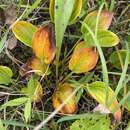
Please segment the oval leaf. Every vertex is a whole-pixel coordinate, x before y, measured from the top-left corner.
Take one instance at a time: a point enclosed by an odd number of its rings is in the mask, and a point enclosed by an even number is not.
[[[11,81],[11,76],[12,78],[13,74],[12,70],[8,67],[4,66],[0,66],[0,84],[8,85]]]
[[[101,47],[111,47],[117,45],[119,43],[119,39],[117,35],[110,31],[106,30],[98,30],[97,34],[97,38],[98,42]],[[90,46],[94,46],[94,41],[90,33],[85,33],[84,35],[84,39],[89,45]]]
[[[49,64],[51,63],[55,56],[56,49],[55,46],[54,31],[53,25],[50,23],[47,24],[40,28],[36,31],[33,37],[33,42],[32,47],[33,45],[33,50],[36,56],[43,61],[45,62],[43,63]]]
[[[53,96],[53,105],[56,110],[66,99],[67,97],[68,99],[68,96],[72,94],[74,90],[73,86],[72,88],[70,84],[66,83],[63,84],[59,86],[59,87],[55,92]],[[77,110],[77,102],[75,94],[64,106],[60,111],[61,113],[66,114],[71,114],[76,112]]]
[[[126,53],[127,55],[127,50],[117,50],[119,51],[115,51],[110,55],[109,60],[113,65],[114,67],[120,70],[121,70],[125,63]],[[129,54],[129,65],[130,63],[130,52]]]
[[[38,58],[37,57],[33,57],[29,59],[28,59],[26,63],[21,66],[19,72],[22,77],[28,75],[28,74],[32,74],[33,72],[41,76],[44,75],[49,75],[50,73],[50,69],[49,71],[48,65],[43,62]]]
[[[74,20],[75,22],[75,20],[80,14],[82,7],[82,0],[76,0],[75,2],[71,16],[69,20],[69,23],[73,23]],[[50,16],[52,21],[54,21],[54,11],[55,7],[54,9],[55,5],[55,0],[50,0],[50,5],[49,10]],[[68,7],[67,6],[67,8],[68,8]]]
[[[29,81],[27,85],[26,93],[24,94],[27,94],[30,99],[35,102],[39,102],[42,101],[43,93],[43,89],[40,83],[37,79],[35,79],[32,77]]]
[[[108,29],[111,23],[113,15],[114,14],[108,11],[103,10],[101,13],[99,18],[98,29],[104,29],[104,30]],[[84,20],[83,23],[85,23],[89,26],[92,31],[94,31],[96,26],[97,17],[98,13],[98,10],[97,10],[95,11],[94,11],[88,14]],[[84,25],[82,25],[81,28],[81,32],[83,33],[88,32],[86,29]]]
[[[87,72],[91,70],[96,66],[98,59],[98,54],[95,48],[91,47],[92,48],[88,48],[86,43],[83,41],[79,43],[78,43],[74,50],[74,51],[71,58],[69,62],[69,69],[75,73],[82,73]]]
[[[13,25],[12,30],[16,38],[22,42],[26,45],[30,47],[32,47],[32,39],[33,35],[37,29],[37,27],[28,22],[24,21],[19,21],[17,22]]]
[[[11,107],[14,106],[18,106],[25,103],[28,99],[27,97],[23,97],[15,99],[9,101],[2,105],[2,107],[0,109],[3,109],[9,106]]]
[[[76,0],[74,5],[72,13],[70,18],[69,21],[70,24],[74,22],[79,15],[80,15],[82,7],[82,0]]]
[[[90,84],[89,85],[87,88],[87,89],[89,93],[94,99],[107,108],[112,112],[116,107],[118,104],[118,102],[115,98],[113,101],[111,105],[110,106],[106,106],[106,101],[105,103],[106,99],[106,88],[105,83],[100,81],[95,81],[97,82],[94,82]],[[110,103],[114,95],[114,91],[109,87],[108,88],[108,100],[107,98],[108,103]],[[114,114],[116,120],[120,121],[121,117],[121,111],[119,108]]]
[[[29,118],[30,120],[31,114],[31,100],[29,98],[25,105],[24,112],[25,121],[28,122]]]

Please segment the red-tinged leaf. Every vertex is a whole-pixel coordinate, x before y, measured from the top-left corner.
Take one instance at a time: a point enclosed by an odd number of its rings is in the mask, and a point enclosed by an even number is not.
[[[49,64],[51,63],[55,56],[55,50],[56,52],[55,45],[54,30],[53,25],[50,23],[47,24],[40,28],[36,31],[33,37],[33,50],[36,56],[40,59],[44,61],[44,63]]]
[[[87,47],[87,44],[83,41],[79,43],[78,43],[74,50],[74,51],[71,58],[69,62],[69,69],[75,73],[82,73],[87,72],[91,70],[96,66],[98,59],[98,53],[94,47]]]
[[[108,11],[104,10],[101,12],[99,19],[98,28],[99,29],[104,29],[104,30],[108,29],[112,21],[113,15],[114,14]],[[91,29],[94,31],[96,26],[98,11],[99,10],[96,10],[92,12],[87,15],[83,22],[84,23],[86,23],[90,28]],[[87,31],[88,32],[85,27],[86,26],[82,25],[81,30],[82,33],[85,33]]]
[[[48,65],[43,62],[38,58],[37,57],[33,57],[29,59],[26,63],[22,65],[19,72],[21,76],[25,76],[32,73],[35,73],[42,76],[44,73],[45,75],[45,71],[47,76],[50,72],[48,69],[47,71]]]
[[[55,92],[53,96],[53,105],[56,110],[68,97],[70,95],[73,93],[74,89],[75,88],[71,87],[71,85],[67,83],[63,83],[65,84],[60,85],[56,91]],[[77,110],[77,105],[76,96],[74,95],[66,104],[60,111],[61,113],[66,114],[71,114],[76,112]]]
[[[106,106],[106,101],[105,103],[106,99],[106,88],[105,83],[100,81],[95,81],[97,82],[94,82],[88,85],[87,90],[92,97],[97,101],[108,109],[112,112],[116,107],[118,104],[118,102],[116,98],[112,100],[114,101],[108,106]],[[108,94],[107,101],[109,104],[114,96],[114,92],[109,86],[108,88]],[[121,120],[121,112],[120,108],[114,113],[113,113],[116,120],[119,121]]]

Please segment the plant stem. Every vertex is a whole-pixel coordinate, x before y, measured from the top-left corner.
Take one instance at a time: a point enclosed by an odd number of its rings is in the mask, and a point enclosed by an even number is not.
[[[72,76],[73,72],[71,72],[62,80],[61,84],[62,83],[64,82]]]
[[[61,46],[60,48],[58,47],[57,47],[56,60],[56,87],[58,84],[58,71],[59,65],[59,61]]]
[[[120,90],[124,87],[123,84],[124,80],[125,80],[127,72],[129,61],[128,63],[129,59],[129,47],[127,42],[126,41],[127,54],[126,55],[125,62],[122,73],[121,72],[121,76],[117,86],[114,94],[108,105],[111,105],[114,100],[118,95]],[[122,98],[122,100],[123,100],[123,99]]]
[[[114,8],[115,2],[115,0],[111,0],[111,2],[109,10],[110,11],[112,12]]]

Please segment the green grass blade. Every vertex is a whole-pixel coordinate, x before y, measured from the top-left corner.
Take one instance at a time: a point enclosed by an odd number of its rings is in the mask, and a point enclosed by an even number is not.
[[[127,52],[124,66],[120,79],[116,88],[115,93],[113,97],[109,103],[109,105],[113,102],[114,98],[116,98],[117,97],[120,90],[124,87],[123,84],[123,83],[125,79],[128,67],[129,61],[129,48],[127,40],[126,42]]]
[[[31,14],[33,11],[33,10],[37,8],[42,1],[43,0],[35,0],[34,4],[31,6],[30,7],[26,12],[23,17],[24,19],[28,17],[30,13]]]
[[[111,0],[111,5],[110,3],[109,11],[111,11],[112,12],[114,8],[115,3],[116,1],[115,0]]]
[[[125,102],[130,96],[130,90],[125,96],[122,100],[121,98],[121,100],[112,112],[114,113],[116,111],[124,104],[125,104]]]
[[[96,35],[97,33],[99,17],[104,4],[102,4],[102,6],[100,8],[97,18],[96,26],[95,31],[95,35],[93,32],[88,26],[86,23],[83,23],[86,29],[88,30],[92,37],[94,41],[94,43],[96,46],[98,50],[100,57],[102,65],[103,76],[103,80],[105,84],[106,88],[106,93],[107,93],[107,89],[109,85],[108,71],[107,68],[105,58],[102,50],[98,42],[97,36]],[[106,100],[106,105],[107,103],[107,99]],[[107,98],[107,94],[106,94],[106,98]]]
[[[30,128],[34,128],[35,126],[24,123],[20,123],[16,121],[5,120],[1,120],[3,124],[13,126],[26,127]],[[42,129],[40,130],[44,130],[46,129]]]
[[[101,60],[103,73],[103,81],[105,82],[106,88],[106,104],[107,106],[108,95],[109,97],[108,93],[109,81],[108,72],[105,59],[103,52],[99,44],[99,41],[98,44],[97,49],[98,49]],[[104,4],[103,2],[98,12],[96,23],[95,34],[95,36],[98,42],[97,36],[98,28],[98,27],[100,15],[104,5]]]
[[[73,5],[74,7],[75,0],[55,0],[55,12],[54,19],[55,25],[56,41],[56,50],[57,48],[56,55],[56,76],[58,79],[58,65],[60,54],[61,47],[63,38],[64,37],[64,33],[69,22],[69,20],[71,16],[73,9]]]
[[[105,115],[104,114],[100,115],[102,114],[97,114],[87,113],[83,113],[85,114],[80,114],[69,116],[65,116],[61,118],[56,122],[59,123],[66,121],[75,120],[87,117],[91,118],[92,117],[97,116],[101,117]]]

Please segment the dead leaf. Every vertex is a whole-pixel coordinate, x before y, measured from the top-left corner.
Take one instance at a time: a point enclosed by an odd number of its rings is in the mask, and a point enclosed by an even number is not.
[[[97,112],[97,111],[104,114],[105,113],[111,113],[110,110],[109,110],[101,104],[97,105],[93,110],[93,112]]]
[[[11,25],[16,19],[17,14],[16,11],[16,6],[13,4],[10,5],[10,7],[9,5],[5,11],[5,20],[6,18],[5,22],[7,25]]]
[[[13,35],[12,37],[8,39],[7,44],[8,42],[8,49],[12,50],[13,49],[17,46],[17,40]]]

